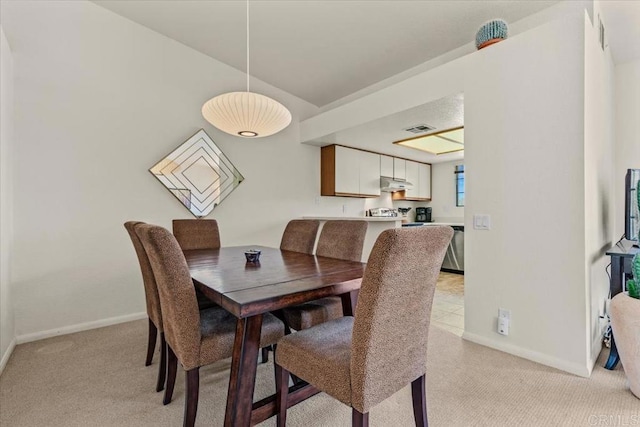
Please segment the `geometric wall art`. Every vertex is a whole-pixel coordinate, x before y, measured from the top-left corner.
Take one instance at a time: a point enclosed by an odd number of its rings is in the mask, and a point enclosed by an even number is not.
[[[231,193],[243,180],[245,179],[202,128],[199,131],[148,170],[197,218],[205,217]]]

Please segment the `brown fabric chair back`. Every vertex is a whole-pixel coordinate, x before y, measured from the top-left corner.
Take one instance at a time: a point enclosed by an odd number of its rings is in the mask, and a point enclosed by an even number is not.
[[[134,221],[129,221],[124,224],[132,242],[138,259],[143,279],[147,312],[148,316],[160,332],[163,332],[162,318],[162,314],[157,286],[150,262],[141,241],[135,231],[135,227],[140,224],[145,224],[144,222]]]
[[[219,230],[217,221],[213,219],[175,219],[173,222],[173,233],[182,250],[207,249],[217,249],[221,247]]]
[[[434,291],[445,253],[453,234],[453,228],[446,226],[425,226],[423,227],[399,228],[387,230],[380,234],[370,255],[363,279],[355,314],[352,341],[351,364],[352,406],[363,413],[426,373],[427,342]]]
[[[184,366],[199,366],[200,346],[201,337],[200,326],[200,315],[195,290],[184,255],[174,236],[167,230],[158,226],[145,224],[136,226],[135,230],[139,237],[147,253],[157,282],[163,318],[164,331],[166,340]]]
[[[367,230],[367,222],[356,220],[330,220],[325,223],[322,229],[319,239],[315,255],[333,258],[360,262],[361,260],[365,235]]]
[[[303,253],[312,254],[316,239],[319,224],[319,220],[292,220],[287,225],[284,231],[279,249]]]

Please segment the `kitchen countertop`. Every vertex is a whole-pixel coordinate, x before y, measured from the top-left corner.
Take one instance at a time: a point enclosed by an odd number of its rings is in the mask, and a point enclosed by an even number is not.
[[[324,221],[333,220],[362,220],[370,222],[398,222],[402,221],[402,217],[363,217],[365,216],[359,217],[342,217],[334,216],[336,217],[324,216],[303,216],[302,219],[312,219]]]
[[[462,222],[437,222],[421,223],[417,223],[413,222],[415,223],[409,223],[404,225],[412,224],[410,225],[414,225],[433,226],[443,225],[450,226],[460,226],[464,227],[464,223]]]

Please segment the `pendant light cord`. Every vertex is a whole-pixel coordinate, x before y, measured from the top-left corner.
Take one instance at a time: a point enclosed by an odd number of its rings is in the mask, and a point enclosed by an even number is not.
[[[249,38],[249,0],[247,0],[246,3],[246,32],[247,54],[247,92],[251,91],[250,90],[250,64],[249,51],[250,47]]]

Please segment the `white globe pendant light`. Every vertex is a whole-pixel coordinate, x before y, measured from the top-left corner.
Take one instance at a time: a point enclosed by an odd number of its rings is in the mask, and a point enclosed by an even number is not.
[[[206,102],[202,108],[202,113],[205,119],[217,128],[229,134],[248,138],[269,136],[281,131],[289,125],[292,119],[291,114],[282,104],[266,96],[248,91],[246,92],[230,92],[215,97]]]
[[[232,135],[248,138],[265,137],[279,132],[290,124],[292,117],[288,109],[276,100],[260,94],[250,92],[249,79],[249,0],[247,0],[247,91],[226,93],[216,96],[205,103],[202,108],[202,115],[211,124],[222,131]]]

